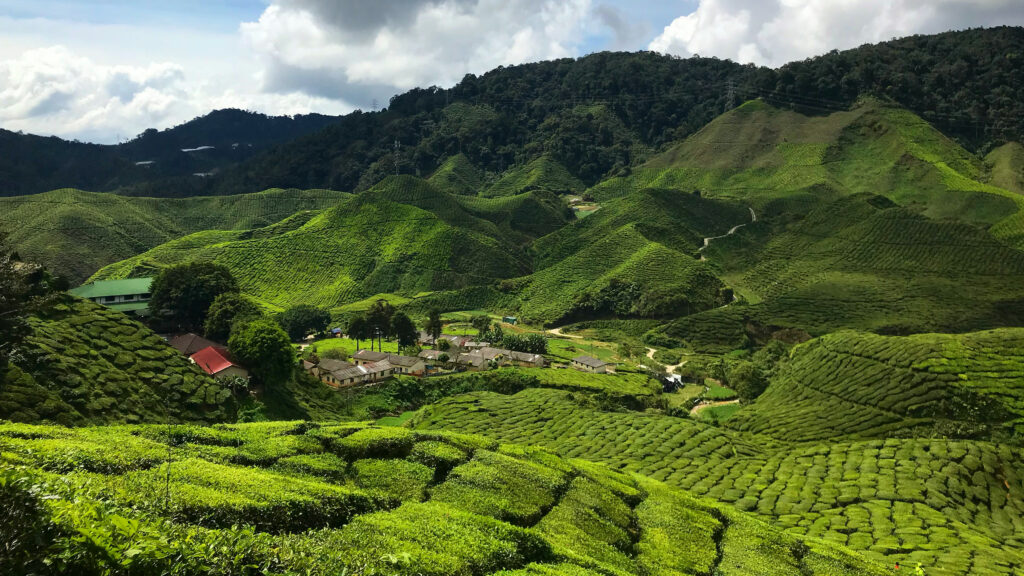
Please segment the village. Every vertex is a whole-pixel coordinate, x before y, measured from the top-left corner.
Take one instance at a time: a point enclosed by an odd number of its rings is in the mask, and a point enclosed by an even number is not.
[[[560,368],[570,367],[583,372],[596,373],[614,373],[617,365],[592,356],[582,355],[574,357],[569,364],[553,363],[543,354],[519,351],[494,346],[473,336],[442,333],[433,336],[425,330],[419,330],[413,344],[419,351],[415,356],[376,350],[363,348],[357,346],[350,359],[321,358],[315,353],[304,355],[300,352],[310,344],[298,344],[296,359],[303,369],[327,386],[337,389],[374,385],[400,375],[423,378],[465,372],[479,372],[505,367]],[[207,374],[218,379],[239,378],[247,381],[251,372],[232,356],[227,346],[194,333],[164,334],[169,344]],[[127,280],[99,281],[71,290],[76,295],[114,309],[142,317],[147,315],[152,278],[140,278]],[[342,328],[336,327],[319,334],[308,334],[306,340],[316,341],[318,336],[337,339],[349,337]],[[516,324],[517,318],[506,316],[500,319],[506,327]]]

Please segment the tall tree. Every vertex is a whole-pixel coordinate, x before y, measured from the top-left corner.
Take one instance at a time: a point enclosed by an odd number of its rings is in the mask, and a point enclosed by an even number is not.
[[[486,315],[476,315],[471,320],[471,324],[478,332],[478,334],[482,335],[486,333],[490,330],[492,322],[490,317]]]
[[[155,316],[174,321],[178,326],[187,329],[197,329],[204,324],[208,311],[214,300],[221,294],[238,291],[237,283],[227,267],[213,262],[192,262],[167,267],[160,271],[154,279],[151,289],[150,309]]]
[[[330,314],[327,310],[310,305],[304,304],[289,308],[280,314],[277,319],[282,328],[286,331],[292,340],[299,340],[311,333],[318,334],[326,331],[331,319]]]
[[[225,342],[230,336],[232,325],[236,322],[254,320],[262,316],[262,311],[258,305],[248,297],[236,292],[227,292],[216,297],[208,310],[204,328],[205,337],[220,342]]]
[[[440,317],[440,311],[436,308],[432,308],[428,314],[428,319],[424,329],[431,337],[436,342],[443,330],[443,324]]]
[[[378,299],[370,308],[367,312],[366,317],[371,333],[371,337],[376,336],[378,340],[378,351],[380,348],[380,339],[384,337],[390,337],[391,333],[391,320],[394,313],[394,307],[386,300],[382,299]]]
[[[352,318],[349,322],[347,329],[348,336],[356,342],[356,350],[360,350],[359,342],[368,338],[369,334],[369,325],[365,317],[361,315],[359,315]]]
[[[261,318],[251,322],[236,324],[228,343],[229,350],[233,357],[245,367],[266,386],[271,387],[283,384],[291,374],[295,364],[296,356],[288,336],[276,322],[269,318]]]
[[[395,312],[392,318],[391,332],[396,338],[400,347],[407,347],[415,344],[418,333],[415,325],[408,315],[403,312]]]

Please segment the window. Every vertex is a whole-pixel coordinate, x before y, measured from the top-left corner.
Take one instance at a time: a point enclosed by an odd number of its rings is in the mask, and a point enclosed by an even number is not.
[[[106,296],[102,298],[102,302],[105,303],[112,303],[116,301],[116,297],[114,296]]]

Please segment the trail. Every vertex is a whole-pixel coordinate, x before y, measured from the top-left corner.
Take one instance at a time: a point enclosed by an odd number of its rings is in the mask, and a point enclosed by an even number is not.
[[[656,349],[648,347],[646,357],[653,360],[654,358],[654,354],[656,353]]]
[[[547,330],[548,333],[557,337],[561,337],[573,339],[583,339],[583,337],[578,335],[565,334],[561,332],[561,327]]]
[[[681,362],[675,365],[666,366],[666,372],[670,374],[674,373],[679,368],[688,363],[688,360],[682,360]]]
[[[703,252],[709,245],[712,240],[724,238],[733,234],[742,227],[757,221],[756,214],[752,208],[748,206],[751,216],[751,222],[747,223],[739,224],[733,227],[725,234],[713,237],[705,237],[704,240],[703,245],[698,251],[701,255],[700,260],[705,262],[706,258]]]
[[[732,400],[698,404],[693,407],[690,412],[690,416],[696,416],[702,411],[707,408],[725,405],[738,404],[740,401],[737,399]]]

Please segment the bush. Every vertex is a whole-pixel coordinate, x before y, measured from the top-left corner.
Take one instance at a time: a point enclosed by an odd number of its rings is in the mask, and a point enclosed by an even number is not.
[[[364,428],[331,443],[331,449],[340,456],[350,461],[366,458],[402,458],[409,454],[413,446],[414,436],[410,430],[398,427]]]
[[[433,469],[435,480],[443,480],[453,468],[466,461],[469,457],[464,450],[443,442],[430,440],[416,442],[409,456],[410,460],[424,465]]]
[[[375,491],[402,502],[410,500],[417,501],[423,500],[426,487],[434,479],[434,471],[423,464],[402,460],[363,459],[355,461],[352,466],[354,478],[358,486],[368,491]]]

